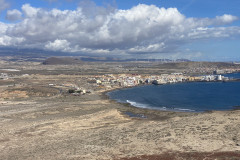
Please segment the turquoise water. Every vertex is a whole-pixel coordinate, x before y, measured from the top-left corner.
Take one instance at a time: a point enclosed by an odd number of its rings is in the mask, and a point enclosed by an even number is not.
[[[230,110],[235,108],[235,106],[240,106],[240,82],[225,82],[227,83],[219,82],[193,82],[189,83],[181,83],[162,85],[158,86],[152,85],[123,89],[107,93],[110,98],[122,103],[128,103],[134,106],[142,108],[156,109],[160,110],[183,111],[196,112],[200,112],[212,110]],[[240,73],[228,75],[230,77],[240,78]]]

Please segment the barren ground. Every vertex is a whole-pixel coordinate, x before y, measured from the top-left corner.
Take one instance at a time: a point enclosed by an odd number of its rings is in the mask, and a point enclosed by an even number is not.
[[[106,98],[101,92],[95,91],[91,94],[76,96],[61,94],[59,88],[48,87],[48,83],[57,83],[74,82],[85,87],[89,87],[85,82],[83,76],[70,76],[58,75],[29,75],[31,76],[14,79],[14,86],[11,80],[5,81],[1,80],[0,93],[0,159],[6,160],[59,159],[120,159],[124,160],[147,159],[151,160],[160,159],[198,159],[219,159],[223,160],[228,159],[240,159],[240,110],[228,111],[218,111],[203,113],[182,113],[159,111],[140,109],[125,105],[119,104]],[[126,115],[125,112],[131,112],[135,114],[146,116],[148,118],[132,118]]]
[[[192,114],[165,112],[157,111],[153,114],[149,111],[121,105],[111,101],[107,100],[96,94],[79,97],[65,96],[42,98],[29,98],[22,100],[1,101],[0,114],[0,123],[1,127],[0,131],[0,155],[1,159],[116,159],[130,157],[135,157],[141,155],[158,155],[168,152],[232,152],[239,153],[240,149],[240,111],[232,111]],[[130,111],[134,113],[143,114],[150,118],[144,119],[130,118],[121,112]],[[238,153],[237,157],[240,157]]]

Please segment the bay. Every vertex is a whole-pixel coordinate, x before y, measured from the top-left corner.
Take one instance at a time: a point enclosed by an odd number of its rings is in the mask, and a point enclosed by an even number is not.
[[[152,109],[163,110],[175,111],[198,112],[208,111],[215,110],[230,110],[235,109],[236,106],[240,106],[240,82],[225,82],[227,83],[219,82],[190,82],[188,83],[181,83],[162,85],[159,86],[151,85],[128,88],[123,89],[110,92],[108,94],[109,97],[121,103],[128,103],[136,107]],[[240,77],[240,73],[228,75],[236,78]]]

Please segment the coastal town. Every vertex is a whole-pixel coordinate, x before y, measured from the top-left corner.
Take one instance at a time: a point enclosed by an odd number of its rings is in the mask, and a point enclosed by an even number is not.
[[[114,74],[92,75],[85,75],[79,76],[78,81],[86,81],[85,85],[81,85],[81,83],[74,83],[70,82],[60,83],[48,83],[43,85],[46,87],[58,88],[60,94],[67,93],[77,96],[84,94],[89,94],[95,91],[105,91],[119,88],[139,86],[140,85],[160,85],[176,83],[189,82],[212,82],[216,81],[221,82],[226,82],[231,80],[237,80],[230,77],[221,75],[223,74],[239,72],[240,70],[234,69],[225,69],[223,70],[213,70],[212,74],[202,75],[191,76],[188,74],[183,74],[182,72],[178,73],[162,74],[158,75],[140,74]],[[26,78],[31,79],[31,77],[41,76],[35,74],[31,75],[27,74],[21,74],[15,75],[10,72],[18,72],[21,70],[13,69],[5,69],[1,71],[7,71],[11,73],[0,73],[0,79],[4,81],[9,81],[20,78]],[[58,76],[61,77],[61,75]]]
[[[119,75],[110,74],[99,76],[89,77],[89,83],[92,83],[98,86],[103,86],[107,88],[111,88],[115,86],[126,87],[130,87],[145,84],[149,84],[160,85],[173,83],[184,82],[205,81],[203,82],[220,81],[228,81],[230,77],[225,77],[221,75],[212,75],[194,76],[190,76],[184,75],[181,73],[173,73],[171,74],[151,75],[146,75],[126,74],[117,74]]]

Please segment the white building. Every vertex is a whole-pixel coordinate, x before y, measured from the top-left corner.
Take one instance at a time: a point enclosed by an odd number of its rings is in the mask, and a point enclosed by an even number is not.
[[[222,81],[222,76],[220,75],[218,75],[217,78],[218,81]]]

